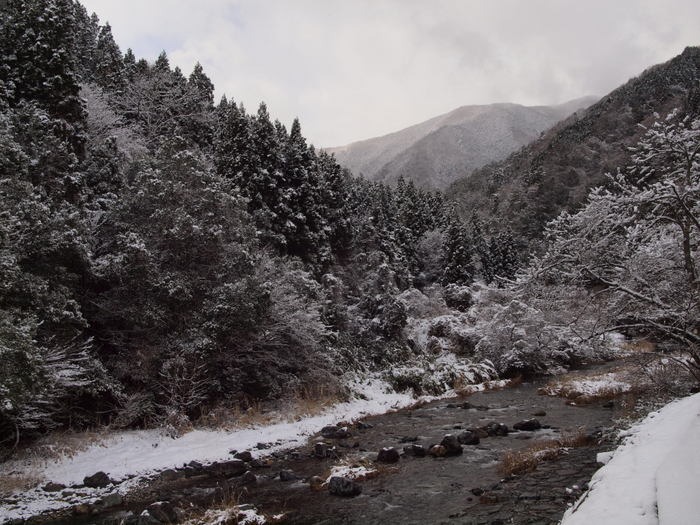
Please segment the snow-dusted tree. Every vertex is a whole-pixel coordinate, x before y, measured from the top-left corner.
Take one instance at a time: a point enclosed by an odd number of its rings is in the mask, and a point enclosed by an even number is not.
[[[200,103],[203,107],[211,109],[214,103],[214,86],[210,79],[204,72],[203,68],[198,61],[195,65],[193,70],[188,79],[188,83],[197,94],[197,102]]]
[[[494,277],[494,264],[491,258],[491,251],[489,248],[489,243],[485,235],[483,224],[476,213],[473,212],[469,220],[471,236],[475,254],[476,267],[476,271],[486,283],[492,282]]]
[[[570,363],[575,351],[568,338],[571,334],[567,332],[566,325],[559,325],[544,311],[536,307],[531,297],[527,304],[517,290],[497,290],[492,289],[480,300],[478,325],[479,331],[484,334],[476,347],[476,354],[481,358],[491,361],[499,373],[505,376],[526,375],[550,373]]]
[[[115,349],[111,361],[116,374],[138,384],[155,375],[154,371],[167,359],[188,357],[196,362],[216,345],[201,330],[205,319],[218,317],[209,307],[204,307],[220,287],[234,282],[240,294],[249,294],[249,298],[229,297],[232,320],[241,333],[249,329],[247,309],[257,309],[255,291],[246,287],[245,277],[254,268],[249,249],[254,237],[247,224],[243,202],[230,183],[214,174],[196,153],[188,149],[185,139],[176,137],[164,143],[151,167],[144,167],[122,192],[120,201],[99,223],[96,233],[99,242],[95,249],[94,271],[100,290],[91,300],[97,307],[91,317],[107,347]],[[135,359],[142,364],[137,373],[131,367]]]
[[[348,202],[351,189],[350,176],[336,161],[333,157],[322,151],[319,155],[315,166],[318,172],[317,177],[321,185],[319,203],[322,207],[322,211],[328,230],[328,240],[332,254],[338,261],[346,261],[352,250],[352,244],[355,233],[355,226],[352,221],[348,207]],[[326,260],[330,258],[322,255],[321,260]]]
[[[32,103],[48,113],[51,120],[52,134],[68,145],[68,150],[60,154],[74,153],[80,158],[83,152],[85,112],[80,98],[76,63],[73,51],[75,23],[73,3],[69,0],[12,0],[3,8],[0,21],[0,81],[4,83],[8,104],[13,109],[22,104]]]
[[[287,252],[311,263],[323,266],[330,261],[330,249],[328,241],[328,229],[326,221],[325,205],[322,201],[322,182],[316,164],[317,159],[314,149],[307,146],[306,141],[301,132],[301,127],[298,119],[294,119],[284,150],[284,155],[281,200],[277,209],[277,221],[286,240]]]
[[[214,162],[219,175],[233,181],[248,198],[247,187],[242,184],[254,169],[253,156],[251,149],[251,134],[250,123],[243,109],[238,107],[234,101],[229,101],[224,98],[217,109],[217,124],[214,139]]]
[[[126,53],[123,75],[131,79],[114,99],[115,105],[119,112],[139,127],[150,148],[157,149],[161,140],[167,140],[176,135],[185,138],[201,147],[208,146],[214,117],[212,108],[207,101],[202,103],[201,85],[189,83],[179,69],[171,70],[167,54],[163,51],[151,67],[142,60],[132,66],[133,54]]]
[[[120,50],[113,37],[110,24],[106,24],[100,28],[94,53],[94,79],[95,83],[104,89],[111,92],[119,92],[123,90],[126,82],[124,61]]]
[[[123,59],[124,69],[124,73],[125,77],[128,82],[133,82],[136,72],[137,67],[136,62],[136,58],[131,48],[128,48],[124,54]]]
[[[100,29],[98,16],[94,12],[91,16],[82,4],[75,3],[75,22],[74,45],[73,51],[75,60],[81,83],[90,82],[94,81],[94,58],[95,50]]]
[[[490,241],[488,247],[488,274],[498,279],[505,280],[509,280],[514,277],[518,267],[518,251],[513,234],[509,231],[505,231],[493,236]]]
[[[583,287],[595,301],[605,329],[650,336],[659,340],[674,340],[688,352],[687,368],[700,379],[700,282],[698,278],[698,257],[700,249],[700,120],[680,119],[675,112],[651,127],[633,150],[632,163],[629,168],[610,177],[607,187],[593,190],[585,207],[576,214],[565,213],[548,225],[546,234],[549,241],[548,252],[535,262],[530,271],[530,279],[543,279],[553,284],[570,284]]]
[[[473,249],[466,226],[459,218],[453,218],[447,230],[445,238],[444,251],[445,267],[443,272],[442,281],[443,284],[460,284],[465,285],[470,284],[473,280],[474,275],[473,258],[474,254]]]

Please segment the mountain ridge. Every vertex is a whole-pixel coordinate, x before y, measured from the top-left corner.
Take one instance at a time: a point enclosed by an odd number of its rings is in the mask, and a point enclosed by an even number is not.
[[[384,135],[325,150],[335,155],[338,162],[357,174],[372,180],[395,184],[400,175],[422,187],[443,189],[465,172],[476,169],[501,158],[532,140],[552,125],[575,111],[592,103],[598,97],[584,97],[552,106],[526,106],[506,102],[482,105],[466,105],[403,129]],[[499,124],[495,130],[493,122]]]
[[[624,167],[629,160],[629,147],[635,144],[648,126],[675,108],[689,114],[700,114],[700,47],[687,47],[682,53],[663,63],[649,67],[605,96],[585,110],[556,124],[531,143],[512,153],[505,159],[491,163],[472,173],[465,173],[447,189],[450,197],[465,214],[476,212],[486,221],[498,228],[509,227],[526,239],[538,238],[546,222],[565,209],[571,210],[584,201],[591,187],[605,183],[605,173]]]

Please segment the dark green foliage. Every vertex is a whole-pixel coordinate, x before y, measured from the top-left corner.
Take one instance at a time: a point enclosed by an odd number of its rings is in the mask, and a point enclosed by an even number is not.
[[[188,82],[190,86],[197,94],[196,101],[205,108],[209,109],[213,108],[214,98],[214,86],[210,79],[204,72],[203,68],[198,61],[189,77]]]
[[[483,226],[481,221],[476,214],[472,214],[470,220],[471,236],[480,274],[486,283],[491,283],[494,277],[494,264],[491,258],[491,253],[488,242],[484,235]]]
[[[347,368],[395,361],[411,354],[403,335],[408,313],[397,295],[413,284],[430,285],[440,278],[441,250],[425,254],[416,248],[422,239],[442,240],[447,222],[442,196],[402,182],[396,190],[351,177],[331,156],[306,143],[298,119],[288,128],[271,118],[264,103],[253,116],[226,97],[215,108],[212,83],[198,63],[187,79],[163,52],[152,65],[128,51],[122,56],[109,27],[70,0],[11,0],[0,18],[0,67],[0,446],[12,446],[17,437],[54,428],[108,422],[121,427],[158,424],[170,416],[195,418],[208,408],[292,394],[310,388],[332,391]]]
[[[135,388],[151,390],[156,395],[162,394],[154,379],[165,364],[174,360],[195,370],[198,362],[210,358],[224,342],[220,334],[225,334],[228,342],[254,331],[255,324],[266,307],[266,291],[251,279],[255,263],[251,255],[251,236],[242,202],[231,185],[207,170],[201,159],[187,150],[184,140],[176,138],[164,143],[158,152],[153,166],[144,166],[135,179],[122,193],[121,201],[109,214],[97,234],[101,242],[95,254],[95,276],[99,281],[99,293],[91,301],[96,307],[91,313],[91,320],[108,352],[105,356],[113,372],[119,379]],[[134,358],[138,363],[138,374],[133,371]]]
[[[94,81],[101,87],[107,91],[114,92],[119,92],[124,89],[126,82],[125,64],[120,50],[113,38],[110,25],[108,24],[100,28],[94,53]]]
[[[474,267],[473,263],[474,251],[466,225],[459,218],[453,218],[447,229],[444,247],[444,255],[445,265],[442,280],[443,285],[452,284],[466,285],[472,283],[474,276]]]
[[[210,148],[214,118],[209,96],[205,93],[204,81],[206,77],[200,68],[195,82],[188,82],[178,67],[171,71],[167,54],[163,51],[152,66],[144,61],[133,62],[133,53],[127,52],[120,75],[130,80],[123,89],[118,89],[118,96],[114,96],[114,105],[128,121],[138,126],[149,147],[155,151],[159,147],[162,140],[178,136],[186,138],[190,144],[205,149]]]
[[[352,221],[347,209],[347,200],[351,190],[350,176],[335,162],[334,158],[322,151],[316,161],[315,168],[317,172],[315,178],[320,182],[318,204],[323,207],[321,214],[325,219],[327,231],[328,248],[339,262],[346,262],[352,252],[354,229]],[[329,258],[328,254],[324,254],[320,257],[325,260]]]
[[[77,4],[75,6],[75,25],[73,55],[74,59],[81,82],[94,82],[95,53],[97,44],[98,36],[100,32],[99,19],[96,14],[89,15],[84,6]]]
[[[2,25],[0,29],[0,80],[5,86],[6,99],[11,108],[30,102],[45,110],[53,120],[54,134],[69,144],[72,151],[80,157],[83,153],[85,112],[80,99],[76,64],[73,50],[75,26],[74,5],[70,0],[11,0],[2,14]]]
[[[519,249],[516,243],[513,235],[509,232],[503,232],[491,238],[489,245],[489,257],[490,269],[489,273],[495,277],[507,280],[512,280],[518,267],[518,257]]]
[[[665,63],[650,68],[605,96],[593,106],[566,119],[544,133],[541,137],[504,160],[485,167],[454,183],[446,194],[466,212],[477,211],[492,230],[510,228],[518,239],[530,241],[521,243],[521,253],[537,248],[545,225],[563,210],[571,211],[583,205],[591,188],[606,183],[605,174],[630,161],[630,149],[655,119],[654,113],[664,114],[679,106],[689,115],[697,115],[697,80],[700,76],[700,47],[688,47],[679,55]]]
[[[136,72],[137,67],[135,55],[129,47],[125,53],[123,58],[124,72],[125,77],[128,82],[133,82]]]

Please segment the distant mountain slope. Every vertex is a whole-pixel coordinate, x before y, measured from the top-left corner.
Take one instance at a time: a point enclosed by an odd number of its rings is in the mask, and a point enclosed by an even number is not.
[[[459,204],[458,208],[466,215],[475,211],[498,227],[509,226],[526,238],[538,238],[546,221],[556,216],[561,210],[574,208],[585,199],[589,189],[605,180],[604,174],[624,166],[629,160],[629,146],[634,145],[644,131],[640,125],[648,125],[656,119],[655,112],[663,117],[675,107],[690,114],[697,114],[700,109],[700,47],[687,47],[682,54],[663,64],[653,66],[614,91],[586,110],[570,117],[549,130],[541,137],[504,160],[485,167],[474,173],[464,172],[464,177],[449,188],[447,194]]]
[[[464,106],[448,113],[391,134],[327,150],[335,155],[340,163],[355,173],[369,179],[393,184],[401,176],[423,187],[443,189],[459,177],[491,162],[505,158],[509,154],[538,137],[540,133],[575,111],[586,107],[596,101],[596,97],[586,97],[555,106],[535,106],[531,107],[505,103],[476,106]]]

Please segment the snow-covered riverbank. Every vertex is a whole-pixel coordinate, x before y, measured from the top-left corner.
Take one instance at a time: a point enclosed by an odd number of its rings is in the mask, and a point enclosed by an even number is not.
[[[230,430],[194,430],[176,438],[171,437],[158,430],[122,431],[113,433],[72,454],[50,459],[35,458],[9,461],[0,466],[0,475],[6,476],[24,473],[38,480],[38,484],[34,488],[17,495],[16,502],[0,508],[0,524],[12,519],[29,517],[48,510],[54,510],[84,502],[90,503],[108,493],[126,493],[145,477],[168,468],[179,467],[191,461],[207,463],[231,458],[230,450],[250,450],[254,457],[299,446],[323,427],[341,421],[350,421],[366,416],[383,413],[439,398],[434,396],[415,397],[407,393],[396,393],[382,379],[374,378],[355,383],[352,388],[361,395],[349,401],[332,406],[316,416],[290,421],[283,417],[277,423]],[[69,486],[83,484],[83,478],[99,471],[105,472],[112,480],[121,481],[118,486],[99,489],[80,488],[67,497],[58,492],[46,492],[42,487],[49,481]],[[440,398],[455,396],[454,391],[447,391]],[[484,385],[473,385],[476,391]]]
[[[695,525],[700,518],[700,429],[700,393],[672,402],[626,431],[624,443],[610,455],[599,459],[608,463],[594,475],[588,491],[565,515],[561,525]]]

